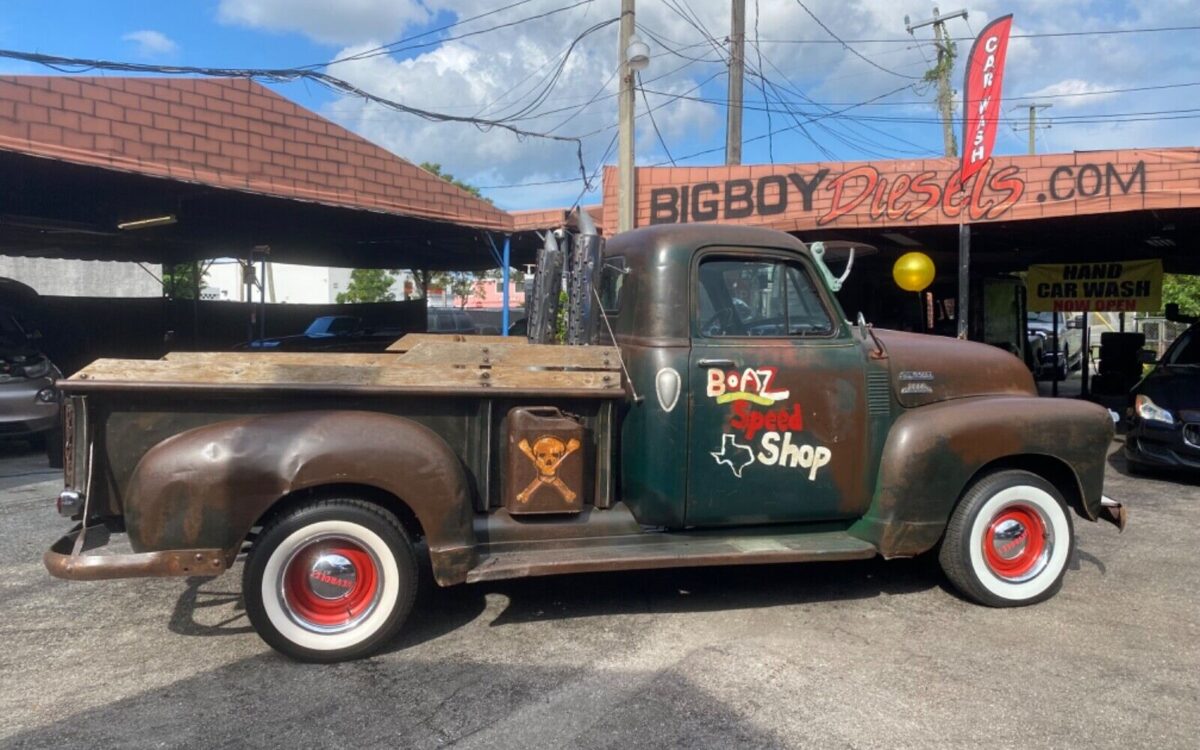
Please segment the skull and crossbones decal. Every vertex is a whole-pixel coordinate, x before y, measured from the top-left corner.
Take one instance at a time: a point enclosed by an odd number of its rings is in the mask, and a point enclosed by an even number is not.
[[[534,465],[538,473],[528,486],[516,496],[517,501],[523,504],[528,502],[533,493],[543,485],[548,485],[556,489],[565,501],[570,502],[574,501],[576,494],[558,476],[558,470],[564,460],[581,447],[580,440],[572,438],[565,444],[561,439],[552,436],[541,436],[530,446],[528,440],[522,439],[518,446]]]

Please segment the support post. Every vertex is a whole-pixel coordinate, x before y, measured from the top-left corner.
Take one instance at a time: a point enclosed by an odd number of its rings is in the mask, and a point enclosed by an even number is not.
[[[1052,329],[1051,333],[1052,347],[1054,354],[1053,358],[1052,387],[1052,396],[1058,397],[1059,371],[1058,360],[1061,353],[1059,342],[1058,328],[1059,324],[1059,313],[1056,311],[1052,313]]]
[[[510,269],[511,247],[511,237],[506,235],[504,241],[502,253],[502,282],[503,286],[502,297],[502,327],[501,336],[509,336],[510,316]]]
[[[1090,340],[1090,324],[1091,312],[1086,312],[1083,316],[1082,345],[1081,376],[1081,396],[1086,397],[1090,396],[1091,343]]]
[[[633,229],[636,206],[634,162],[634,100],[633,71],[628,64],[627,48],[634,29],[634,0],[622,0],[619,28],[619,75],[620,85],[618,99],[619,110],[618,155],[619,178],[618,191],[618,231],[627,231]]]
[[[958,277],[958,295],[956,315],[957,321],[957,338],[964,340],[969,339],[969,276],[970,254],[970,225],[964,222],[959,224],[959,254]]]
[[[730,42],[730,58],[729,65],[726,155],[725,165],[740,165],[742,160],[743,81],[744,77],[745,5],[745,0],[732,0]]]

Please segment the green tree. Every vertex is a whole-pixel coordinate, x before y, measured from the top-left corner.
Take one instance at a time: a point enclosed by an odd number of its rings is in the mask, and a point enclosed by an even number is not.
[[[195,262],[163,266],[162,283],[164,296],[173,299],[198,299],[200,287],[207,272],[200,269],[200,264]]]
[[[428,289],[432,286],[448,291],[458,299],[460,309],[465,307],[473,296],[484,297],[484,290],[478,287],[476,282],[489,278],[488,272],[431,272],[427,270],[413,269],[414,279],[422,297],[427,297]],[[455,178],[451,173],[443,172],[440,163],[422,162],[420,167],[476,197],[492,204],[491,199],[484,197],[477,187]]]
[[[440,163],[423,162],[419,165],[423,169],[458,187],[468,193],[491,204],[492,200],[483,196],[478,188],[468,183],[457,179],[450,173],[443,172]]]
[[[1200,315],[1200,275],[1164,274],[1163,283],[1163,304],[1174,303],[1179,305],[1180,313],[1184,315]]]
[[[487,278],[486,272],[454,271],[456,272],[438,272],[433,274],[431,284],[451,293],[458,301],[459,308],[463,310],[474,295],[482,299],[485,294],[484,290],[477,282]]]
[[[395,300],[395,296],[390,290],[396,272],[379,269],[352,269],[351,278],[347,290],[336,295],[337,304],[356,303],[390,302]]]

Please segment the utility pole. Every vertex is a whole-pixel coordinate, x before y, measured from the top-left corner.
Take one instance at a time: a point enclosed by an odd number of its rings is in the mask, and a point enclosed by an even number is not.
[[[1028,111],[1028,155],[1036,155],[1036,131],[1039,127],[1037,123],[1037,114],[1038,110],[1047,109],[1053,105],[1049,103],[1032,103],[1027,105]],[[1014,130],[1019,130],[1019,127],[1014,126]],[[1049,124],[1041,127],[1050,127]]]
[[[628,47],[634,31],[634,0],[622,0],[619,27],[619,49],[618,58],[620,66],[618,157],[619,167],[618,206],[618,231],[627,231],[633,229],[636,206],[634,162],[634,71],[628,62]]]
[[[745,0],[732,0],[731,18],[727,124],[726,165],[740,165],[742,154],[743,80],[744,76],[745,8]]]
[[[937,62],[934,69],[926,73],[926,78],[935,77],[938,87],[937,104],[943,123],[944,148],[945,156],[954,157],[958,155],[957,143],[953,125],[953,91],[950,84],[950,75],[953,70],[956,53],[954,45],[945,29],[945,21],[959,17],[967,20],[968,11],[964,9],[940,16],[938,8],[934,5],[932,18],[915,23],[911,23],[908,16],[905,17],[906,30],[913,36],[916,29],[926,26],[933,26],[937,49]]]

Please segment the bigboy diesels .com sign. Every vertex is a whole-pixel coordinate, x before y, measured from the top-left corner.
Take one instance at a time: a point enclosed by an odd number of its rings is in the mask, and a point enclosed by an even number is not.
[[[757,177],[702,181],[689,184],[649,187],[648,223],[739,222],[770,224],[773,217],[794,218],[816,227],[835,225],[844,217],[855,217],[853,224],[955,223],[960,220],[979,221],[1005,219],[1020,205],[1044,206],[1034,216],[1075,213],[1071,206],[1063,206],[1061,211],[1052,210],[1055,204],[1075,204],[1081,201],[1143,196],[1147,191],[1149,167],[1145,160],[1122,163],[1109,160],[1076,162],[1072,154],[1071,162],[1038,169],[1036,179],[1030,179],[1021,165],[1000,163],[990,158],[964,185],[956,168],[890,171],[873,164],[859,164],[840,171],[826,167],[809,168],[800,164],[789,170]]]

